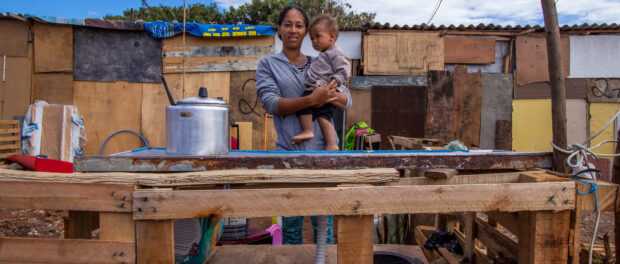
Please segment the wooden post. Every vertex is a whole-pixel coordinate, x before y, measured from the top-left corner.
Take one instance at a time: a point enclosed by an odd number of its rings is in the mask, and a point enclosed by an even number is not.
[[[561,46],[557,12],[554,0],[541,0],[545,24],[546,39],[547,47],[549,73],[552,95],[552,119],[553,143],[557,146],[563,148],[567,148],[567,134],[566,103],[564,75],[562,68]],[[567,155],[554,149],[554,169],[559,172],[568,173],[570,169],[566,162]]]
[[[570,223],[570,210],[555,212],[544,211],[530,212],[519,212],[518,241],[518,263],[522,264],[539,263],[550,263],[565,264],[568,260],[568,242]]]
[[[100,220],[100,240],[119,241],[135,241],[135,222],[132,217],[132,213],[120,213],[102,212],[99,214]]]
[[[373,263],[373,254],[374,226],[373,215],[364,215],[362,216],[338,216],[338,234],[337,255],[338,263],[348,263],[371,264]]]
[[[173,220],[144,220],[142,221],[136,221],[136,251],[137,263],[174,263],[174,229]]]
[[[618,199],[616,200],[615,215],[615,238],[616,252],[615,250],[616,263],[620,263],[620,190],[618,190]],[[620,184],[620,157],[615,157],[613,162],[612,175],[612,182],[616,184]],[[620,153],[620,131],[618,134],[616,145],[616,149],[615,153]]]
[[[465,231],[465,244],[463,247],[464,254],[470,261],[470,263],[475,263],[473,259],[475,245],[475,237],[477,225],[476,224],[476,212],[467,212],[464,219]]]

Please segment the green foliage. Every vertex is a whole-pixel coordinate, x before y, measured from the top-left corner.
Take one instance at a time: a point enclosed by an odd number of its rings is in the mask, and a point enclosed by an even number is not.
[[[187,22],[191,22],[215,24],[237,24],[276,25],[278,17],[278,12],[284,7],[291,4],[296,4],[302,7],[307,13],[310,19],[320,14],[326,13],[332,15],[338,20],[340,28],[352,28],[359,27],[366,23],[373,23],[376,13],[359,12],[355,11],[349,3],[344,0],[268,0],[251,0],[253,1],[242,5],[236,8],[232,7],[222,13],[218,11],[218,6],[214,3],[209,5],[199,4],[188,5],[186,18]],[[143,6],[138,9],[133,10],[133,18],[131,9],[123,11],[123,15],[106,15],[104,19],[123,20],[136,20],[141,19],[147,21],[153,21],[182,22],[183,18],[183,10],[182,6],[176,7],[162,6],[151,7],[143,0]]]

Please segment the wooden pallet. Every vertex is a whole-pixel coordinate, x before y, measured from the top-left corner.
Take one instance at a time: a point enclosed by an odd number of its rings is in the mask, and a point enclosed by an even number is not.
[[[123,173],[126,182],[103,183],[110,173],[75,173],[62,175],[58,173],[20,172],[0,169],[0,208],[58,209],[70,211],[67,230],[78,230],[74,232],[65,231],[65,239],[0,238],[0,262],[119,263],[172,263],[174,259],[173,219],[204,217],[248,217],[314,215],[339,215],[338,228],[337,263],[372,263],[373,235],[373,214],[386,214],[481,212],[498,211],[510,213],[518,212],[518,263],[566,263],[568,258],[569,214],[576,206],[575,199],[576,183],[569,181],[555,181],[558,177],[540,172],[504,173],[473,175],[462,175],[440,180],[424,177],[396,179],[384,186],[353,186],[325,181],[324,170],[245,170],[245,180],[233,182],[225,177],[210,177],[221,183],[201,186],[196,177],[185,177],[175,184],[186,183],[190,188],[143,188],[137,173]],[[296,186],[289,184],[276,186],[268,180],[281,174],[302,175],[307,183]],[[366,183],[360,170],[339,171],[345,183]],[[599,201],[605,210],[614,210],[607,204],[615,202],[616,186],[607,196],[599,186]],[[96,227],[100,227],[100,240],[82,239],[81,233],[88,234]],[[395,170],[375,169],[377,173],[391,179],[399,173]],[[159,174],[161,184],[167,184],[171,173]],[[465,235],[477,234],[476,240],[484,241],[479,232],[465,231]],[[261,172],[264,185],[251,177]],[[231,184],[231,189],[223,190],[221,184]],[[26,255],[22,252],[38,252]],[[230,172],[221,170],[222,175]]]
[[[20,142],[21,140],[19,124],[19,120],[0,120],[0,158],[4,158],[11,155],[20,154]]]

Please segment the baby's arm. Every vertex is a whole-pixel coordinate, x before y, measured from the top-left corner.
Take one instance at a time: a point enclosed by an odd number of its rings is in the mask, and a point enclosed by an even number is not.
[[[333,74],[330,78],[337,81],[339,85],[345,85],[347,81],[351,75],[351,67],[348,58],[343,54],[339,53],[334,55],[330,59],[332,66]]]

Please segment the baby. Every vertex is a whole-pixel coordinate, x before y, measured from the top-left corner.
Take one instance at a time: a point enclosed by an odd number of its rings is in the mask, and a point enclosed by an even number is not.
[[[321,53],[313,60],[310,67],[306,72],[306,79],[305,84],[307,88],[302,96],[309,95],[317,87],[326,85],[331,82],[335,82],[337,87],[344,86],[350,75],[350,64],[348,59],[342,50],[335,45],[338,35],[339,30],[337,21],[332,17],[328,15],[320,15],[313,20],[309,28],[309,32],[313,48]],[[319,108],[307,108],[297,112],[302,128],[302,132],[292,138],[292,143],[297,144],[313,138],[312,122],[314,118],[318,118],[318,122],[322,131],[326,146],[325,150],[340,150],[336,144],[336,139],[334,126],[331,121],[335,107],[329,103]]]

